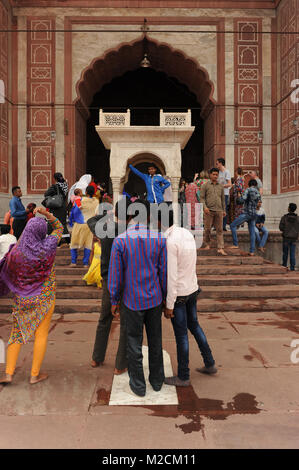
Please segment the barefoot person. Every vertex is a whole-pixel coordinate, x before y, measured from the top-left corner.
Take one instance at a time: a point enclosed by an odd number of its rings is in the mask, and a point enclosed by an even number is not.
[[[203,203],[204,215],[204,238],[205,248],[209,250],[211,241],[211,227],[214,226],[216,230],[217,246],[217,252],[222,255],[227,255],[224,250],[223,225],[223,219],[226,215],[224,191],[223,185],[218,182],[219,169],[213,167],[210,171],[210,179],[202,188],[200,192],[200,202]]]
[[[244,222],[248,222],[248,226],[250,237],[250,255],[254,257],[255,247],[255,241],[256,237],[255,230],[255,225],[257,216],[256,213],[258,202],[262,200],[259,192],[257,188],[257,183],[255,179],[251,179],[249,182],[249,187],[247,188],[242,196],[239,194],[240,198],[240,202],[244,202],[244,210],[242,214],[232,222],[230,226],[233,240],[233,244],[230,249],[239,249],[238,242],[237,231],[236,227],[243,224]]]
[[[35,336],[32,367],[31,372],[30,383],[34,384],[48,378],[48,374],[40,373],[40,368],[46,351],[48,331],[55,304],[56,281],[54,263],[57,245],[62,237],[63,226],[55,216],[42,207],[34,209],[34,214],[39,213],[45,216],[53,229],[52,233],[47,238],[47,223],[43,218],[35,217],[29,220],[18,243],[7,253],[0,269],[0,289],[1,295],[6,295],[9,290],[14,294],[13,309],[13,326],[7,349],[6,374],[0,379],[0,383],[7,384],[12,382],[18,357],[22,344],[28,343],[33,336]]]

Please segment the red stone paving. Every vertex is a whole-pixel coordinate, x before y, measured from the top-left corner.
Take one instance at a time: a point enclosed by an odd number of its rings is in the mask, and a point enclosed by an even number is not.
[[[113,322],[105,363],[102,367],[93,370],[89,365],[99,313],[87,313],[100,309],[100,298],[91,298],[85,294],[75,299],[69,295],[57,300],[57,307],[50,329],[48,347],[43,367],[50,375],[48,381],[32,386],[28,384],[32,355],[32,342],[22,348],[13,385],[0,388],[0,448],[169,448],[176,449],[233,448],[299,448],[299,400],[298,396],[299,364],[291,363],[292,340],[299,339],[299,297],[271,298],[270,293],[288,291],[293,294],[298,288],[298,273],[291,274],[275,275],[248,274],[248,269],[268,266],[281,272],[281,267],[269,263],[248,265],[226,265],[227,269],[238,268],[238,274],[220,274],[227,284],[215,289],[210,282],[221,277],[209,274],[198,302],[199,321],[206,334],[218,366],[218,374],[212,377],[199,374],[194,370],[203,363],[195,341],[190,336],[190,353],[191,387],[178,390],[179,406],[108,406],[112,386],[114,362],[118,343],[119,322]],[[61,292],[94,292],[100,294],[99,289],[82,286],[82,267],[67,274],[60,271],[58,285]],[[176,347],[171,323],[163,318],[163,347],[170,355],[174,371],[176,371]],[[8,340],[10,325],[7,300],[2,306],[6,313],[0,316],[0,337]],[[205,292],[231,292],[228,299],[205,298]],[[264,288],[258,280],[262,279],[270,296],[264,300],[255,295]],[[251,294],[250,298],[239,300],[236,294],[238,289],[245,294],[246,288]],[[237,284],[252,275],[257,285]],[[219,261],[207,266],[215,270],[223,269]],[[75,279],[76,287],[71,286]]]

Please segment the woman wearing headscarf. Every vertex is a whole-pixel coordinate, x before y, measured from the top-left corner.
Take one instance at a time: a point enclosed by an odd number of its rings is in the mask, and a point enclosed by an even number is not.
[[[230,224],[238,217],[243,213],[244,208],[243,204],[238,204],[239,197],[238,196],[239,193],[243,195],[245,191],[245,183],[243,175],[243,169],[239,167],[235,170],[235,172],[233,184],[230,190],[229,218]]]
[[[68,184],[61,173],[55,173],[54,176],[55,183],[45,192],[44,197],[46,198],[50,196],[54,196],[57,194],[61,194],[63,198],[63,203],[61,207],[53,209],[48,210],[60,221],[63,226],[63,231],[62,240],[66,243],[70,243],[70,235],[67,228],[67,204]],[[50,224],[48,230],[48,234],[50,234],[52,230]],[[43,201],[43,205],[45,206],[45,201]]]
[[[185,193],[186,203],[190,205],[188,209],[188,224],[191,226],[191,230],[195,228],[196,216],[196,204],[198,204],[197,195],[196,195],[198,188],[192,177],[189,177],[185,178],[186,183]]]
[[[71,198],[74,194],[75,189],[81,189],[83,194],[84,195],[86,191],[87,185],[88,187],[92,180],[92,175],[88,174],[85,174],[71,187],[68,196],[68,202],[70,202]]]
[[[17,244],[13,245],[0,264],[0,295],[6,295],[10,291],[14,294],[12,311],[13,319],[13,325],[7,349],[6,375],[0,379],[0,383],[7,384],[12,382],[18,357],[22,344],[26,344],[35,335],[33,358],[30,381],[32,385],[48,378],[47,374],[39,373],[46,350],[49,326],[55,305],[56,281],[54,263],[57,245],[61,238],[63,231],[63,226],[56,217],[41,206],[34,210],[34,214],[39,213],[46,217],[53,230],[51,235],[47,236],[47,223],[42,217],[35,217],[29,220]]]

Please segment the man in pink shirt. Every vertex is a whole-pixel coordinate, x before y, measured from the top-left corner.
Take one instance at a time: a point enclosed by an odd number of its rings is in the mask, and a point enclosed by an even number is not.
[[[169,228],[164,232],[167,242],[167,289],[166,308],[164,314],[166,318],[171,318],[177,343],[178,376],[165,378],[164,384],[178,386],[190,386],[189,351],[188,331],[189,329],[196,341],[204,361],[205,367],[196,370],[201,373],[212,374],[217,372],[214,359],[205,335],[198,322],[197,315],[197,296],[200,291],[197,280],[196,269],[197,252],[196,245],[193,235],[187,230],[173,224],[173,212],[169,211]]]

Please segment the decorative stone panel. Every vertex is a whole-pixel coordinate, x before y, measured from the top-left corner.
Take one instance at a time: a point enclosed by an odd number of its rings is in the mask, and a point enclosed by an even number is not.
[[[55,33],[52,32],[55,28],[55,20],[50,18],[37,17],[32,17],[27,20],[28,31],[27,38],[27,49],[28,53],[27,62],[27,79],[28,101],[30,104],[27,115],[27,131],[31,131],[31,137],[27,139],[28,176],[27,189],[29,193],[43,193],[52,182],[52,175],[55,170],[55,108],[53,105],[55,101]]]
[[[280,144],[281,152],[281,192],[293,191],[299,189],[299,142],[298,126],[294,124],[295,119],[299,117],[299,103],[296,104],[292,102],[290,94],[292,90],[291,85],[292,81],[299,78],[299,39],[298,34],[294,34],[299,29],[299,4],[298,0],[283,0],[279,8],[278,17],[278,26],[281,33],[288,32],[288,34],[279,34],[280,48],[280,56],[278,59],[281,68],[280,72],[281,76],[280,90],[279,95],[281,122],[281,140]]]

